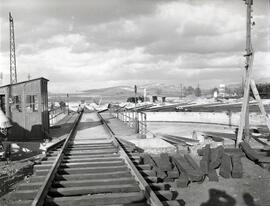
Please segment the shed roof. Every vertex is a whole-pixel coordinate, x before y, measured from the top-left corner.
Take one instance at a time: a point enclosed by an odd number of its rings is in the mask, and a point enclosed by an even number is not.
[[[0,88],[8,87],[8,86],[21,84],[30,82],[40,80],[50,81],[49,80],[43,77],[38,78],[29,80],[16,83],[12,84],[8,84],[6,85],[0,86]]]

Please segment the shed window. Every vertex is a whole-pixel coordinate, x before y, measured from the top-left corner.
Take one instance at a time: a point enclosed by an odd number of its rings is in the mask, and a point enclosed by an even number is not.
[[[27,95],[26,98],[26,110],[29,112],[37,112],[38,110],[38,102],[37,95]]]
[[[15,111],[23,112],[22,111],[22,105],[21,96],[19,95],[17,96],[13,96],[12,100],[13,102],[14,107],[13,107]]]

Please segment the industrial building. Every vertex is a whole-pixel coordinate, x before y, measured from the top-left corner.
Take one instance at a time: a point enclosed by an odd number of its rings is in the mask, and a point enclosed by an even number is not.
[[[48,79],[42,78],[33,79],[28,81],[20,82],[3,86],[0,87],[0,106],[2,110],[11,122],[12,126],[10,129],[8,136],[8,141],[24,142],[27,141],[42,141],[48,136],[49,130],[48,100],[48,96],[47,85]]]

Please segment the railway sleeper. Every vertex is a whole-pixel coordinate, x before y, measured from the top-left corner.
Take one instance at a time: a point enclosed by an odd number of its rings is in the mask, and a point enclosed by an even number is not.
[[[159,182],[159,178],[155,176],[146,176],[148,175],[144,176],[143,174],[143,176],[146,182],[151,183],[155,183]]]
[[[111,145],[112,146],[103,146],[87,147],[69,147],[65,149],[68,151],[79,151],[84,150],[82,151],[89,150],[94,150],[109,149],[115,149],[115,146]]]
[[[181,206],[185,205],[185,204],[184,200],[180,199],[181,200],[174,200],[166,201],[162,201],[162,204],[165,206]]]
[[[74,140],[73,141],[73,145],[79,145],[86,144],[84,145],[95,144],[93,143],[98,144],[107,143],[111,143],[111,140],[106,140],[108,141],[104,140],[98,140],[84,139],[85,140],[81,139],[76,139]]]
[[[16,190],[10,198],[12,200],[33,200],[38,192],[38,189],[33,189],[35,190]]]
[[[116,153],[114,154],[99,154],[83,155],[78,155],[74,156],[68,155],[63,157],[63,159],[77,159],[92,158],[97,158],[112,157],[120,157],[120,155]],[[48,155],[47,160],[55,160],[55,159],[57,155],[53,156],[49,156]]]
[[[109,161],[107,162],[112,161],[116,161],[120,159],[119,157],[100,157],[98,158],[79,158],[67,159],[63,159],[62,162],[65,163],[74,163],[81,162],[79,163],[87,162],[85,163],[92,162]],[[42,165],[46,165],[53,164],[54,162],[54,160],[44,160],[39,163]]]
[[[111,193],[130,192],[136,192],[140,191],[140,189],[137,183],[132,183],[134,184],[129,184],[109,185],[105,185],[85,186],[76,187],[58,188],[51,188],[48,194],[49,196],[54,197],[68,196],[83,195],[95,194],[106,193]]]
[[[163,201],[176,200],[176,199],[178,195],[179,194],[175,191],[163,190],[157,190],[159,191],[154,191],[155,193],[161,201]]]
[[[117,149],[115,148],[111,149],[110,148],[106,149],[99,149],[87,150],[83,150],[73,151],[65,150],[65,154],[75,155],[79,155],[77,154],[81,155],[82,154],[84,155],[91,154],[89,155],[94,154],[107,154],[116,153],[117,151]]]
[[[85,150],[71,151],[67,150],[64,152],[66,156],[71,155],[83,155],[81,156],[90,155],[95,155],[110,154],[117,153],[117,149],[115,148],[111,149],[101,149]],[[50,152],[49,151],[48,156],[56,156],[58,155],[60,151],[52,151],[54,152]]]
[[[143,190],[138,192],[122,193],[115,193],[101,194],[89,195],[75,196],[69,197],[51,198],[47,198],[46,203],[44,203],[48,206],[75,206],[73,205],[88,206],[115,205],[123,205],[127,206],[131,204],[130,206],[134,203],[145,203],[146,201]]]
[[[28,206],[32,204],[32,201],[30,200],[25,200],[21,201],[14,201],[9,203],[9,206]],[[106,205],[109,206],[148,206],[150,205],[145,202],[140,202],[142,203],[134,203],[120,204]],[[96,203],[96,206],[101,206],[105,204],[100,205],[100,204],[97,205]],[[87,205],[89,205],[88,203]]]
[[[61,168],[58,170],[58,174],[76,174],[95,173],[106,172],[123,171],[127,171],[129,170],[127,166],[125,165],[121,166],[116,166],[92,167],[73,168]],[[42,175],[47,175],[47,174],[49,171],[49,169],[43,169],[41,170],[36,170],[35,173],[37,176]]]
[[[152,189],[152,190],[156,191],[161,190],[171,190],[169,189],[175,187],[173,183],[151,183],[149,184]]]
[[[106,162],[108,161],[92,162],[86,162],[68,163],[62,163],[60,166],[60,168],[75,168],[90,167],[107,166],[120,166],[125,165],[124,161],[120,159],[121,160],[116,161],[112,161]],[[39,165],[34,165],[34,169],[35,171],[37,170],[50,169],[52,166],[52,164],[47,164],[43,165],[41,164],[37,164]]]
[[[73,187],[86,186],[105,185],[109,185],[132,184],[137,182],[131,176],[129,177],[111,178],[101,179],[97,179],[73,180],[58,180],[53,182],[53,187]],[[40,182],[36,182],[24,183],[20,184],[17,188],[17,190],[31,190],[40,188],[43,183],[42,181],[38,181]]]
[[[74,146],[72,147],[81,146],[101,146],[99,145],[105,146],[109,146],[113,144],[111,140],[110,142],[106,143],[96,143],[82,144],[77,144],[71,143],[73,142],[68,143],[68,146]]]
[[[126,171],[119,171],[107,172],[87,174],[81,174],[63,175],[57,174],[55,178],[56,181],[67,180],[77,180],[94,179],[94,180],[110,178],[130,177],[132,177],[130,172],[128,170]]]

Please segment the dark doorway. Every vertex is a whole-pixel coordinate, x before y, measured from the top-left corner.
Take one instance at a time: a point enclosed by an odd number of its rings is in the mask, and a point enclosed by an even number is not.
[[[6,114],[5,101],[5,95],[0,95],[0,106],[1,110],[5,113],[3,114]]]

